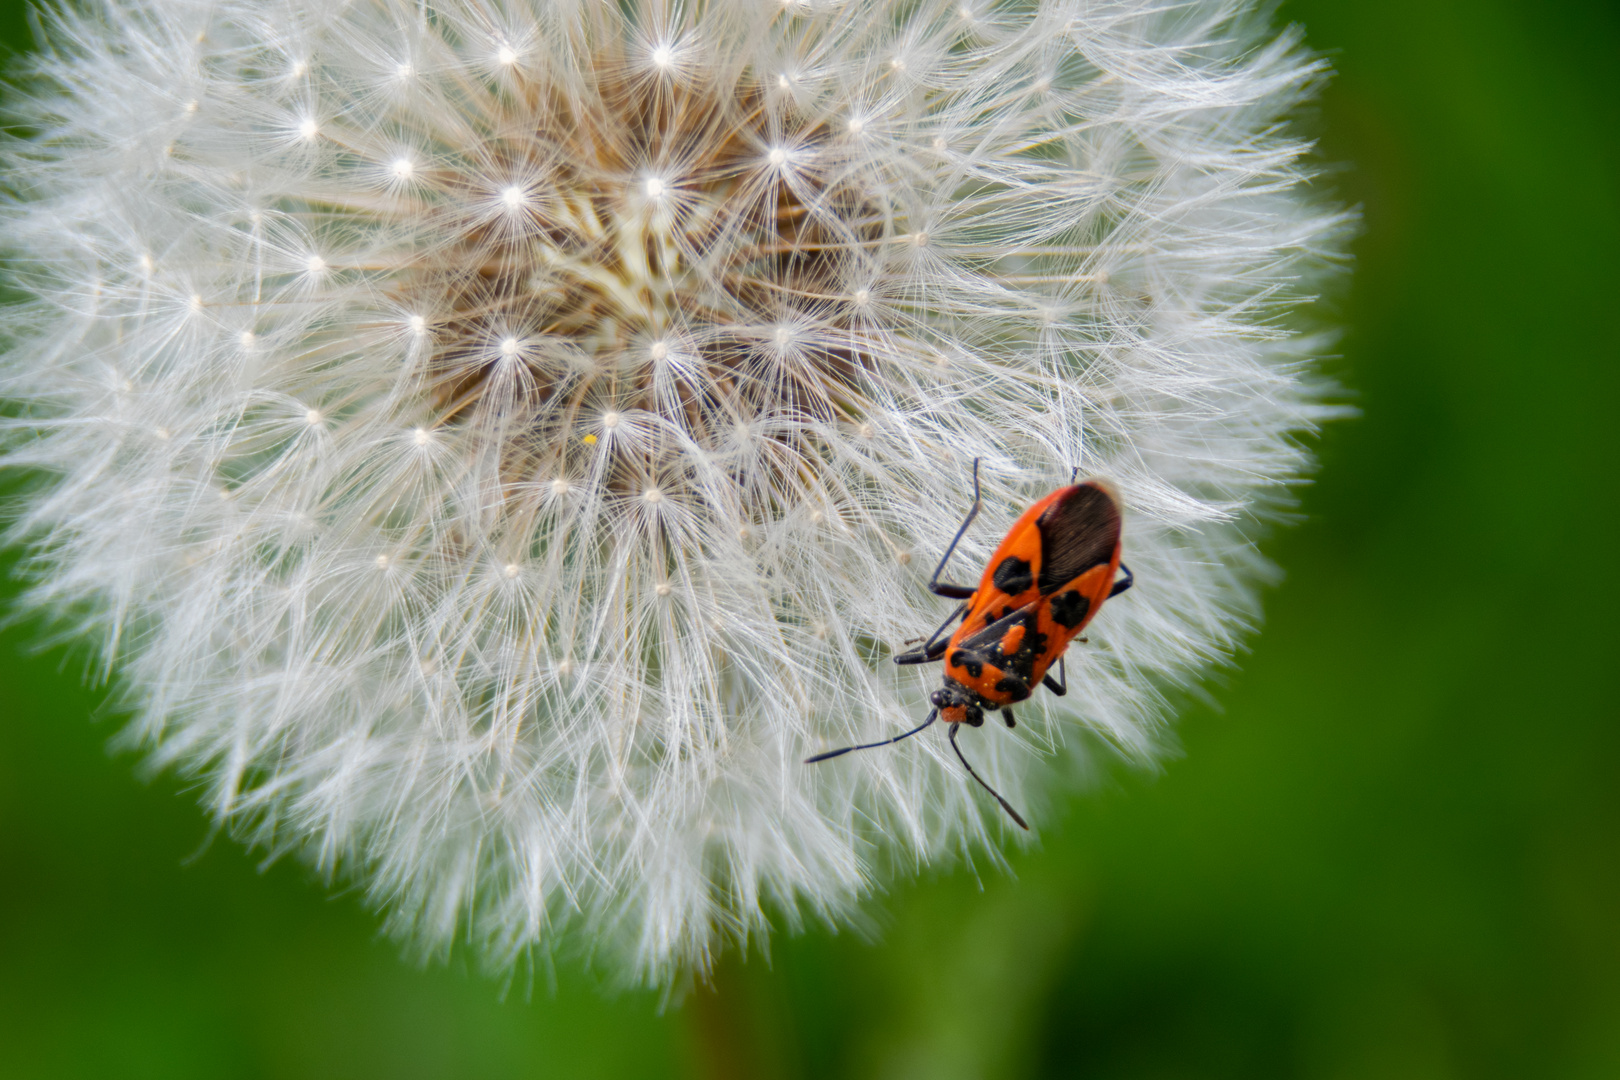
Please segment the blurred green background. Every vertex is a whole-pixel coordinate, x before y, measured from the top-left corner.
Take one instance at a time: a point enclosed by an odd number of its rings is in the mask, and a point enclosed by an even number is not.
[[[1364,413],[1323,435],[1319,481],[1303,493],[1307,522],[1268,545],[1289,576],[1268,599],[1268,627],[1215,693],[1221,709],[1193,709],[1180,722],[1186,753],[1157,776],[1128,775],[1043,820],[1040,848],[1012,858],[1013,874],[959,870],[899,886],[871,904],[881,935],[777,934],[769,957],[728,958],[714,988],[662,1012],[653,994],[609,995],[577,970],[507,993],[459,963],[422,971],[403,962],[353,895],[330,896],[294,864],[266,871],[231,841],[212,842],[192,798],[174,780],[139,781],[133,760],[108,756],[111,729],[75,658],[32,652],[28,627],[0,634],[0,1077],[908,1077],[1265,1078],[1620,1077],[1620,660],[1616,660],[1620,289],[1620,15],[1613,2],[1301,0],[1283,5],[1340,73],[1304,123],[1339,170],[1323,186],[1365,209],[1353,280],[1326,304],[1350,329],[1336,369]],[[5,41],[27,47],[25,9],[0,0]]]

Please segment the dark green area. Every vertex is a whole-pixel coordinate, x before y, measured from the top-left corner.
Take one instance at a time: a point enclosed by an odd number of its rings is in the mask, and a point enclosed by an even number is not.
[[[1193,1078],[1620,1077],[1620,664],[1615,658],[1620,300],[1620,19],[1611,3],[1486,0],[1294,0],[1283,7],[1341,72],[1313,115],[1338,193],[1366,211],[1353,285],[1332,303],[1351,328],[1338,369],[1364,413],[1325,434],[1319,483],[1303,492],[1308,521],[1270,545],[1290,577],[1268,600],[1268,627],[1209,709],[1182,718],[1186,758],[1047,815],[1039,849],[1012,859],[1014,873],[961,871],[898,888],[870,906],[883,928],[874,943],[821,931],[773,940],[771,960],[728,961],[717,990],[661,1015],[652,996],[607,997],[567,970],[556,992],[508,993],[458,966],[422,971],[400,961],[353,896],[330,897],[291,864],[265,871],[230,841],[212,842],[191,797],[172,778],[146,783],[104,748],[112,732],[74,659],[31,653],[27,629],[0,638],[0,1077],[778,1076]],[[0,29],[25,33],[23,18],[7,6]]]

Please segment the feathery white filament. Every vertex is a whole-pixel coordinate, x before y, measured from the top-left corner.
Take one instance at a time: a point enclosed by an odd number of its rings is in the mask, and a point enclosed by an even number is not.
[[[969,733],[977,765],[1023,807],[1096,739],[1139,759],[1158,748],[1159,690],[1227,653],[1252,615],[1256,562],[1248,526],[1302,470],[1297,434],[1326,414],[1303,361],[1317,344],[1279,330],[1344,221],[1299,194],[1304,150],[1278,123],[1324,73],[1289,35],[1271,41],[1241,0],[1045,0],[975,9],[931,0],[862,5],[728,0],[439,0],[426,18],[416,0],[96,0],[87,14],[60,14],[14,129],[46,133],[9,144],[6,237],[31,301],[3,362],[8,464],[51,476],[17,523],[37,554],[34,601],[101,634],[136,715],[128,738],[205,783],[210,811],[252,841],[362,881],[400,932],[437,951],[470,934],[498,966],[576,922],[652,981],[764,925],[763,906],[837,916],[891,863],[948,856],[1001,830],[1000,816],[933,739],[806,768],[806,754],[914,727],[938,673],[889,662],[946,613],[923,585],[967,507],[971,460],[981,458],[986,503],[948,575],[971,581],[1014,513],[1079,470],[1112,478],[1127,505],[1125,549],[1139,588],[1108,606],[1067,659],[1071,694],[1022,706],[1018,729]]]

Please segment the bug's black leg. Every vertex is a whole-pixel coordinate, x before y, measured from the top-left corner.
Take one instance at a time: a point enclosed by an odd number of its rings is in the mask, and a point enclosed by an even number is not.
[[[893,658],[895,663],[901,665],[921,664],[938,660],[944,653],[948,645],[948,638],[941,641],[940,637],[963,612],[963,605],[958,605],[938,628],[931,634],[922,648],[897,654]]]
[[[954,751],[970,775],[987,791],[991,794],[1019,826],[1027,831],[1029,827],[1022,817],[1013,809],[1009,803],[992,788],[976,773],[963,755],[956,741],[957,733],[961,725],[952,723],[949,740]]]
[[[1009,729],[1016,727],[1015,717],[1010,709],[1001,709],[1001,715]]]
[[[1059,682],[1054,682],[1049,674],[1043,675],[1043,685],[1056,696],[1065,696],[1067,692],[1066,671],[1063,657],[1059,657]]]
[[[980,459],[975,458],[973,466],[974,500],[966,516],[935,570],[928,587],[933,593],[947,598],[961,600],[971,597],[976,590],[972,587],[938,582],[940,577],[960,540],[981,509],[980,488],[978,473]]]
[[[893,738],[872,743],[851,746],[811,756],[804,761],[805,764],[816,763],[840,756],[853,751],[884,746],[897,742],[916,734],[930,726],[936,719],[938,714],[937,710],[931,710],[924,722],[917,727]]]
[[[1108,598],[1116,597],[1133,586],[1134,582],[1134,575],[1126,565],[1121,562],[1120,569],[1124,577],[1113,585]]]

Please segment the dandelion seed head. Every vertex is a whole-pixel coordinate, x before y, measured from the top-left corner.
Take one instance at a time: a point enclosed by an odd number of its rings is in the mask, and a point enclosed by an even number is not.
[[[14,129],[50,134],[9,144],[4,241],[33,306],[0,365],[10,398],[4,461],[54,477],[18,519],[39,571],[31,603],[84,622],[130,689],[128,742],[203,780],[206,805],[243,839],[359,882],[399,935],[435,955],[469,941],[498,969],[536,948],[590,951],[655,984],[765,926],[762,904],[838,917],[889,870],[1001,842],[1000,812],[927,741],[804,767],[808,752],[892,736],[922,717],[939,672],[889,662],[944,616],[926,581],[971,501],[971,461],[980,458],[984,505],[950,569],[971,581],[1015,514],[1078,470],[1113,481],[1126,507],[1125,553],[1142,587],[1111,603],[1068,656],[1071,693],[1022,705],[1017,730],[975,734],[977,762],[1008,798],[1028,807],[1098,748],[1147,762],[1165,745],[1160,691],[1232,651],[1254,614],[1252,530],[1307,464],[1297,437],[1328,414],[1307,360],[1321,340],[1287,333],[1289,311],[1319,285],[1346,219],[1304,194],[1306,146],[1287,134],[1286,115],[1325,75],[1291,33],[1269,43],[1243,1],[1033,0],[980,16],[958,0],[854,5],[718,0],[688,5],[439,0],[425,21],[415,0],[218,0],[205,6],[101,0],[94,15],[59,13]]]

